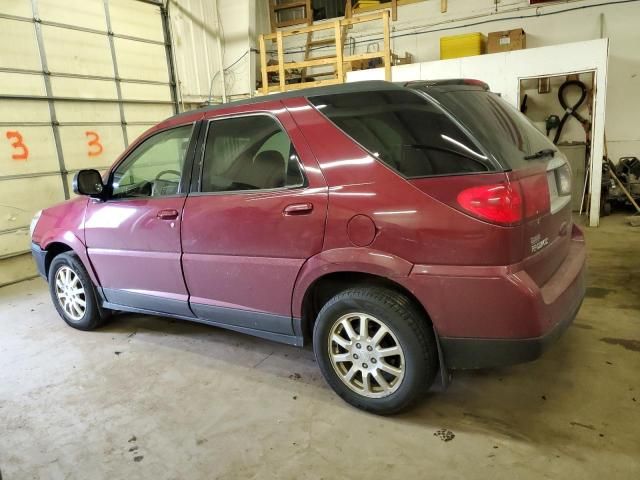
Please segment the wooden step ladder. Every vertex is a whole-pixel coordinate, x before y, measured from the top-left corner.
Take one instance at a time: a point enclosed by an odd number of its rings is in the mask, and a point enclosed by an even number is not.
[[[315,31],[311,31],[307,32],[304,56],[304,61],[337,58],[339,49],[343,53],[346,35],[350,25],[342,25],[340,35],[335,35],[318,39],[314,39],[314,35]],[[331,69],[324,71],[314,72],[313,77],[328,77],[337,78],[338,72],[335,64],[328,64],[323,66]],[[323,55],[312,55],[317,50],[325,50],[325,48],[331,49],[335,49],[335,53]],[[306,77],[308,69],[313,67],[304,67],[300,70],[302,78]],[[320,64],[319,68],[324,67]],[[340,44],[336,44],[337,40]]]

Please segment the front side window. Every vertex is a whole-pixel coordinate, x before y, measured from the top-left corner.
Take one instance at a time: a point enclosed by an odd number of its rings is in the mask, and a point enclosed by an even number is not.
[[[266,115],[252,115],[213,121],[209,124],[203,162],[201,192],[218,192],[300,187],[305,183],[297,156],[289,137],[274,118]]]
[[[112,198],[158,197],[178,194],[183,167],[192,131],[192,125],[190,124],[159,133],[147,139],[134,150],[116,169],[113,174],[112,187]]]
[[[318,96],[308,99],[339,128],[364,147],[374,156],[407,178],[417,178],[427,176],[495,171],[494,165],[474,143],[446,114],[441,108],[411,91],[385,90]]]

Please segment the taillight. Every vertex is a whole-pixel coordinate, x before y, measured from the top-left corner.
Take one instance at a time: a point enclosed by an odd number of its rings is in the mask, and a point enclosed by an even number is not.
[[[459,193],[457,197],[458,204],[465,210],[474,215],[482,219],[490,222],[508,225],[515,224],[521,221],[523,212],[522,201],[519,185],[515,183],[506,184],[502,183],[499,184],[477,186],[466,189]]]
[[[549,212],[550,208],[550,197],[548,180],[546,174],[539,174],[519,179],[519,181],[524,199],[525,210],[525,218],[530,218],[537,217]]]
[[[463,209],[481,219],[494,223],[509,225],[517,224],[523,220],[538,217],[550,211],[550,199],[549,188],[546,175],[531,175],[531,176],[505,183],[477,186],[465,189],[457,195],[457,202]]]
[[[571,169],[568,163],[566,163],[555,170],[555,175],[557,186],[558,194],[561,196],[566,196],[571,194],[572,180],[572,176]]]

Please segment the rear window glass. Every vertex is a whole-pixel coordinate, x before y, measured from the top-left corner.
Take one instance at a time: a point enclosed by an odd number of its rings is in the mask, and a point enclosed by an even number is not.
[[[440,107],[412,91],[387,90],[310,97],[309,101],[338,127],[370,152],[374,156],[407,178],[493,171],[495,167],[487,157]]]
[[[480,90],[459,90],[438,94],[435,98],[460,121],[482,145],[489,149],[506,169],[515,169],[530,165],[531,161],[523,158],[544,149],[555,148],[551,141],[532,125],[528,119],[515,108],[494,93]]]

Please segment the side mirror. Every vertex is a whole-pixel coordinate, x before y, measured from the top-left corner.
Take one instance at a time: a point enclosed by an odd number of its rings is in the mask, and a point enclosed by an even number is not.
[[[94,196],[101,196],[104,189],[104,187],[100,173],[96,170],[92,169],[86,169],[84,170],[80,170],[75,176],[73,180],[73,190],[75,194]]]

